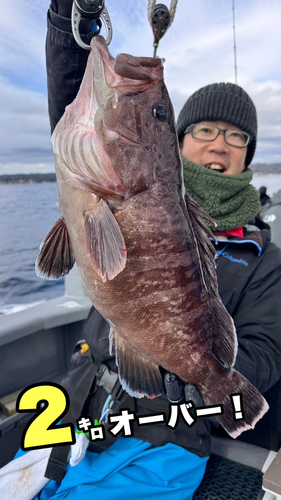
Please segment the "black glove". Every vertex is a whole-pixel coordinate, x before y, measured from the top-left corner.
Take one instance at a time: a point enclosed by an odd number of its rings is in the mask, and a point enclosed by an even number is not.
[[[51,6],[53,11],[59,15],[70,19],[71,17],[71,15],[73,0],[51,0]]]
[[[194,403],[194,407],[203,407],[204,403],[200,393],[196,387],[192,384],[184,384],[174,373],[167,372],[164,376],[164,383],[167,399],[173,404],[183,403],[185,401],[191,401]],[[216,428],[220,427],[219,423],[216,421],[215,417],[206,417],[211,424]]]
[[[204,406],[204,403],[200,393],[198,389],[194,385],[190,384],[186,384],[184,387],[185,397],[185,401],[189,401],[189,400],[193,401],[195,407],[200,407]]]
[[[184,384],[175,374],[168,372],[164,374],[164,384],[166,393],[168,400],[172,403],[178,403],[183,401],[184,399]]]
[[[189,400],[193,401],[194,405],[198,407],[204,406],[204,404],[199,391],[194,385],[190,384],[184,384],[181,379],[174,374],[169,372],[164,375],[164,382],[166,393],[168,400],[172,403],[179,403],[185,401],[189,401]]]

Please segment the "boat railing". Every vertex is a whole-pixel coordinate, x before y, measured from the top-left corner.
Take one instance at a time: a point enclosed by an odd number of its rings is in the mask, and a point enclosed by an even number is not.
[[[85,290],[76,265],[65,279],[65,292],[63,296],[39,304],[21,311],[0,318],[0,405],[5,401],[0,412],[0,468],[11,460],[20,447],[23,432],[31,418],[31,413],[16,413],[14,408],[16,399],[20,391],[31,384],[39,382],[60,382],[67,373],[73,348],[78,340],[82,339],[84,323],[91,306],[91,302]],[[255,429],[242,434],[241,439],[233,440],[221,435],[212,434],[212,455],[203,482],[194,496],[194,500],[209,498],[215,498],[214,493],[220,492],[219,498],[236,499],[230,487],[224,498],[219,488],[226,487],[223,483],[231,474],[237,478],[246,474],[247,479],[252,473],[253,489],[252,496],[248,497],[257,500],[274,500],[281,499],[281,468],[278,476],[278,464],[280,460],[278,450],[281,445],[281,380],[266,395],[271,409],[257,425]],[[262,479],[267,490],[264,497],[261,489]],[[272,461],[271,470],[266,471]],[[241,500],[248,496],[240,496]],[[206,496],[208,490],[211,496]]]
[[[19,392],[35,382],[54,382],[59,383],[67,373],[70,363],[70,359],[76,342],[83,337],[84,322],[90,310],[91,302],[84,287],[76,264],[69,274],[65,278],[65,292],[63,296],[43,302],[18,312],[0,317],[0,461],[0,467],[12,459],[15,453],[20,446],[22,432],[30,417],[30,413],[25,414],[15,413],[15,403]]]

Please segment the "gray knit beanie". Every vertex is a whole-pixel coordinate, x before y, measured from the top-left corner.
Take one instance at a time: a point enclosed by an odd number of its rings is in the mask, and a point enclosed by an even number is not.
[[[257,137],[257,118],[255,105],[249,96],[240,86],[230,83],[216,83],[204,87],[192,94],[186,102],[179,115],[177,123],[177,130],[179,141],[182,140],[185,129],[190,125],[204,120],[213,121],[224,121],[235,125],[251,135],[252,139],[248,146],[245,163],[247,167],[251,162],[255,153]]]

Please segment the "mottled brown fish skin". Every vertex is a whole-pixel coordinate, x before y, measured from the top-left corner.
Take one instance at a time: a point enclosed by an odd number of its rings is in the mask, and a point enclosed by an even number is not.
[[[67,228],[75,258],[88,294],[95,306],[112,327],[111,334],[114,339],[120,378],[123,385],[131,394],[153,396],[161,393],[160,366],[176,374],[186,382],[195,384],[202,394],[205,404],[225,404],[225,415],[218,419],[234,438],[243,430],[252,427],[268,408],[266,402],[251,384],[232,368],[236,357],[237,342],[232,320],[222,304],[218,293],[215,267],[200,217],[200,209],[184,192],[181,163],[175,126],[173,109],[163,79],[161,61],[153,58],[135,58],[123,54],[114,61],[100,36],[93,43],[85,76],[76,100],[67,108],[52,137],[55,155],[61,214]],[[89,233],[93,240],[93,248],[108,250],[107,234],[111,235],[117,221],[127,248],[118,249],[121,241],[116,236],[117,259],[111,270],[113,278],[107,280],[101,269],[103,265],[89,247]],[[245,421],[232,423],[230,394],[240,392],[245,396]],[[91,223],[96,221],[96,208],[102,199],[107,202],[99,209],[106,216],[98,220],[106,239],[96,242]],[[154,115],[158,107],[165,110],[166,120]],[[105,228],[104,220],[112,221]]]
[[[206,341],[208,334],[208,319],[200,296],[201,286],[198,268],[191,263],[194,250],[190,242],[191,237],[187,222],[179,204],[174,201],[169,192],[161,193],[158,185],[129,200],[125,209],[114,213],[118,222],[127,245],[128,257],[126,268],[112,280],[105,283],[94,273],[87,255],[83,222],[83,211],[97,200],[81,191],[81,196],[77,197],[77,188],[66,185],[58,178],[59,191],[63,192],[63,200],[62,213],[69,229],[75,257],[89,295],[97,309],[116,326],[119,334],[127,338],[139,349],[146,352],[147,357],[187,380],[191,378],[191,374],[186,362],[186,352],[197,362],[206,350]],[[73,207],[73,200],[77,201]],[[79,217],[80,223],[76,224]]]

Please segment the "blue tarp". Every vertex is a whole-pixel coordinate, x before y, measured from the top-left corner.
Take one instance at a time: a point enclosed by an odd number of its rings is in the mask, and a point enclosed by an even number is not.
[[[82,461],[75,468],[68,465],[65,477],[61,483],[50,481],[42,491],[33,500],[59,500],[67,498],[69,500],[122,500],[126,499],[142,500],[149,497],[149,500],[187,500],[192,499],[193,494],[203,478],[208,458],[202,458],[176,445],[169,443],[162,447],[156,447],[146,442],[132,438],[126,438],[120,437],[109,449],[100,454],[88,452]],[[17,457],[24,453],[20,450]]]

